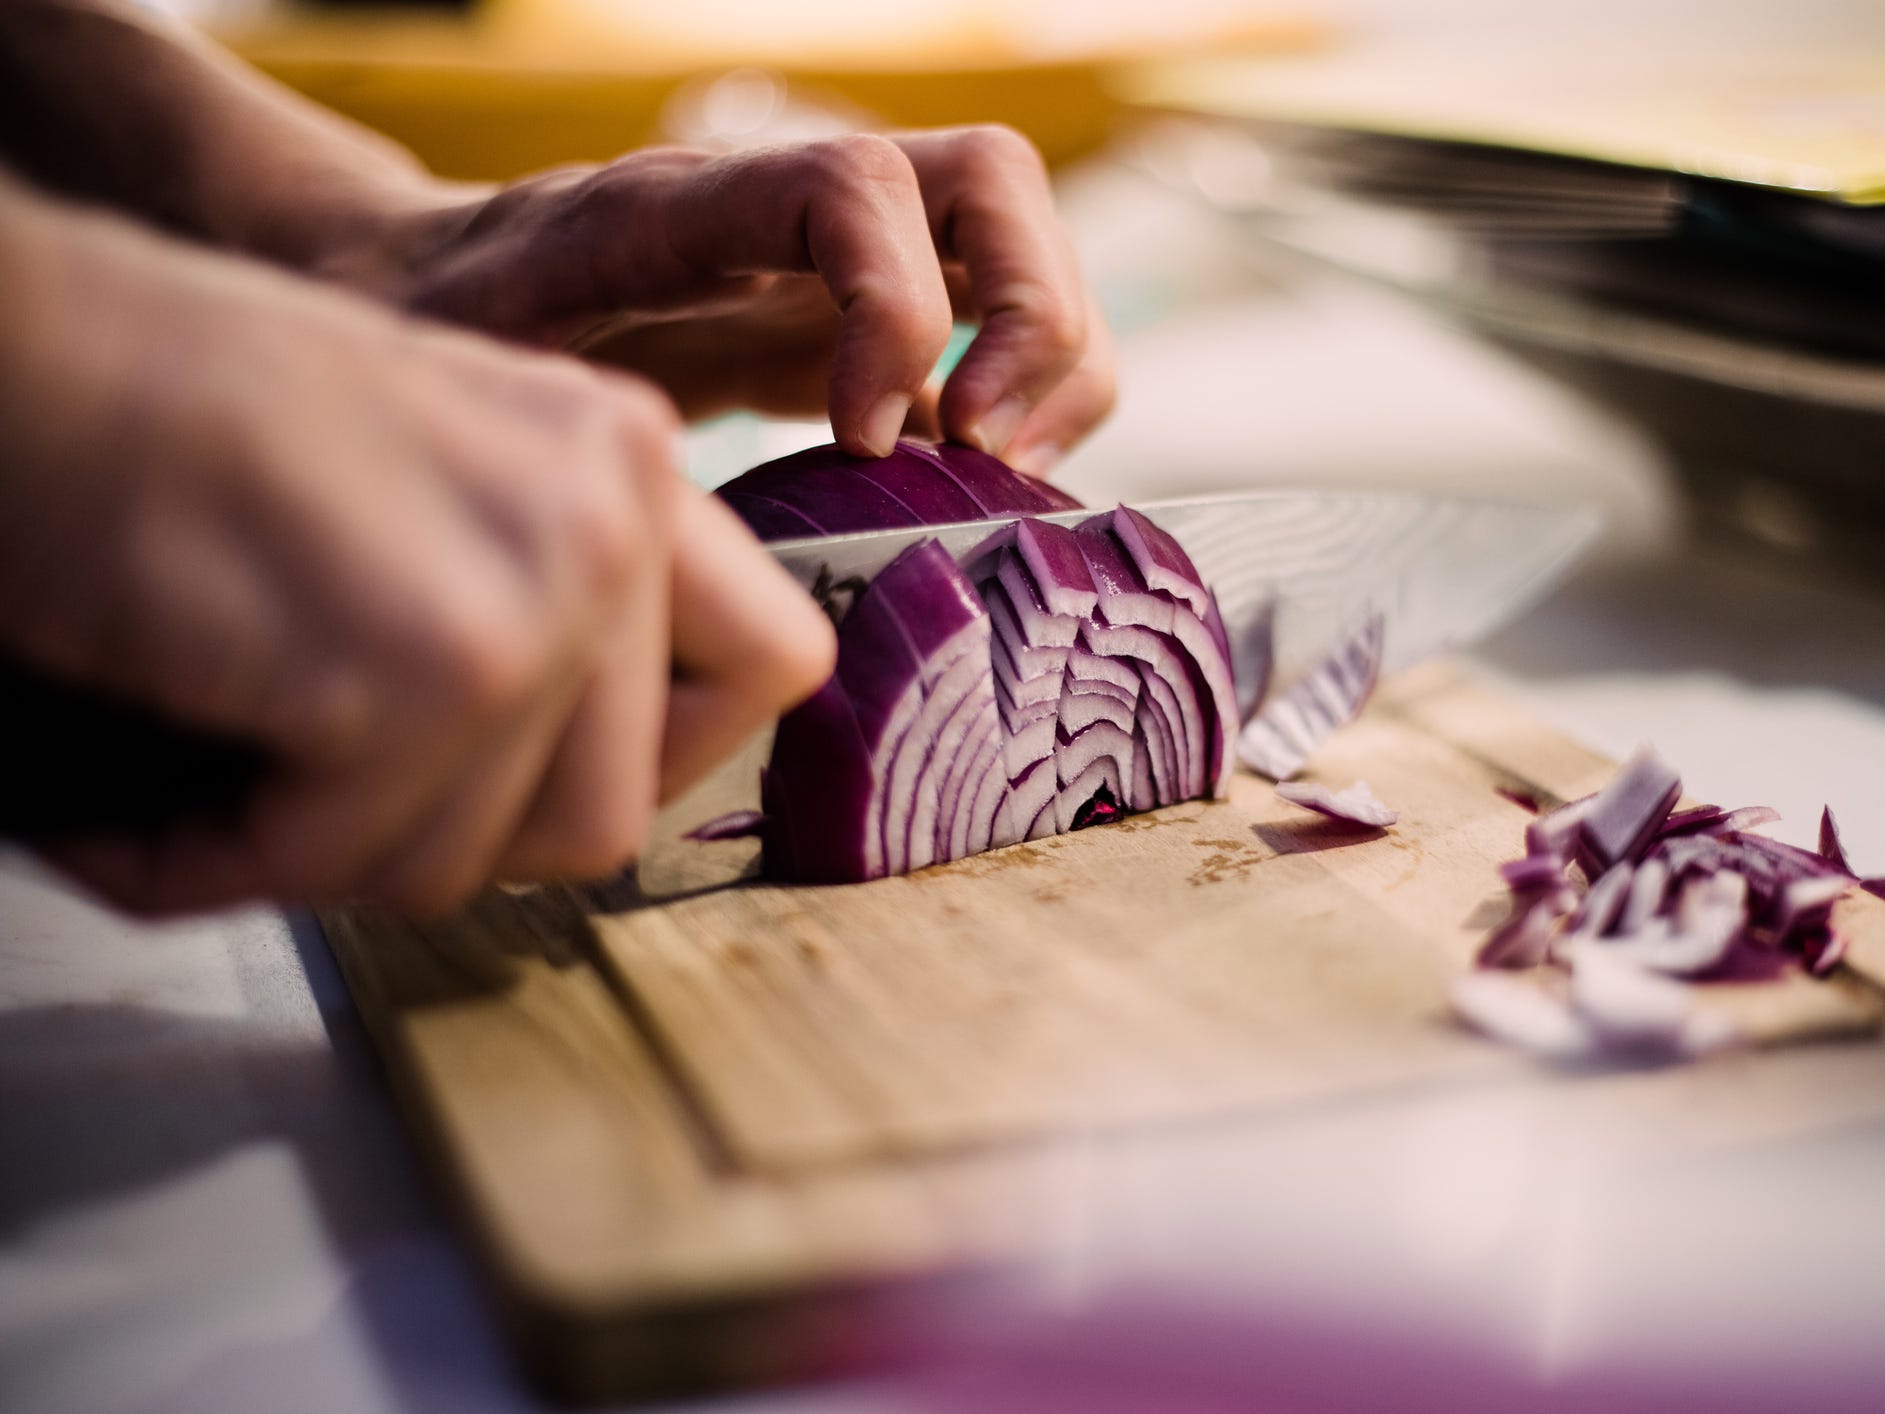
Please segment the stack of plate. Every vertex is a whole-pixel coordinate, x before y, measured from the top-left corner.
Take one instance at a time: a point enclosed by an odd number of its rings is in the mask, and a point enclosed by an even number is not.
[[[1637,419],[1662,441],[1693,486],[1700,514],[1793,547],[1858,549],[1871,561],[1885,510],[1885,65],[1823,58],[1711,61],[1686,70],[1612,55],[1466,65],[1435,56],[1262,65],[1226,62],[1145,67],[1125,82],[1135,101],[1202,120],[1159,128],[1143,156],[1153,169],[1182,179],[1275,246],[1384,281],[1416,294]]]

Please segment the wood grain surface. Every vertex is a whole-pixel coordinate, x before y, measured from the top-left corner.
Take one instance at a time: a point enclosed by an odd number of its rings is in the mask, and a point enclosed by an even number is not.
[[[1091,1165],[1093,1149],[1213,1143],[1315,1104],[1519,1083],[1552,1086],[1562,1102],[1649,1124],[1664,1143],[1749,1143],[1885,1113],[1885,1049],[1874,1045],[1748,1051],[1692,1067],[1561,1075],[1477,1039],[1448,1021],[1443,988],[1503,909],[1495,864],[1517,853],[1526,813],[1494,788],[1525,790],[1548,804],[1593,790],[1612,767],[1444,664],[1404,673],[1317,760],[1313,775],[1339,785],[1363,777],[1403,815],[1391,832],[1352,828],[1287,806],[1265,782],[1240,773],[1228,802],[1195,803],[866,885],[783,887],[754,882],[752,844],[683,842],[685,827],[751,790],[743,761],[670,811],[635,879],[589,889],[490,894],[454,920],[422,927],[364,909],[322,919],[417,1137],[455,1203],[533,1374],[551,1391],[577,1400],[802,1372],[844,1357],[860,1309],[879,1314],[935,1284],[1018,1270],[1063,1239],[1069,1166]],[[1757,1043],[1875,1035],[1885,974],[1885,903],[1860,895],[1841,904],[1853,960],[1839,977],[1709,989]]]

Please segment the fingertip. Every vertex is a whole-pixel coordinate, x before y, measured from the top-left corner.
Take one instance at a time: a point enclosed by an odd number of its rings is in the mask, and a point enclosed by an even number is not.
[[[206,911],[257,897],[263,892],[241,867],[236,854],[210,829],[185,824],[159,839],[107,836],[70,841],[44,850],[46,859],[100,901],[132,916],[154,919]]]
[[[883,458],[894,450],[914,401],[910,395],[899,391],[893,391],[880,396],[866,413],[860,423],[858,440],[867,455]]]
[[[1032,404],[1020,394],[1011,394],[999,400],[968,429],[967,438],[971,444],[992,455],[999,456],[1006,450],[1032,411]]]
[[[1065,455],[1065,449],[1052,442],[1042,442],[1015,453],[1007,459],[1011,467],[1022,474],[1038,479],[1046,480]]]

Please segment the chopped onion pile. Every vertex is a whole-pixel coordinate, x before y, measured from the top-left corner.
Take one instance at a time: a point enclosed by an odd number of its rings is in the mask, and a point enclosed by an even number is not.
[[[1384,619],[1374,612],[1352,635],[1315,668],[1243,726],[1238,741],[1238,756],[1244,765],[1276,782],[1287,781],[1299,772],[1316,749],[1337,729],[1355,718],[1370,699],[1378,681],[1384,637]]]
[[[1386,828],[1398,822],[1398,813],[1379,800],[1365,781],[1358,780],[1343,791],[1334,791],[1318,783],[1280,783],[1275,788],[1276,795],[1289,802],[1332,818],[1378,828]]]
[[[861,590],[839,626],[838,670],[820,692],[782,719],[762,784],[764,871],[774,879],[836,882],[876,878],[1192,798],[1223,794],[1230,769],[1229,733],[1237,718],[1227,638],[1215,601],[1175,539],[1123,506],[1068,528],[1026,518],[1001,526],[959,566],[935,539],[911,545]],[[1073,504],[977,452],[899,445],[899,455],[874,464],[827,451],[764,466],[730,484],[726,499],[766,536],[912,524],[895,518],[858,526],[828,504],[857,496],[857,485],[879,486],[908,514],[949,521]],[[733,824],[712,821],[713,838]]]
[[[1552,1056],[1586,1056],[1622,1051],[1691,1056],[1733,1040],[1725,1023],[1699,1006],[1693,982],[1771,975],[1796,964],[1817,977],[1836,967],[1846,947],[1831,918],[1834,903],[1854,884],[1879,893],[1885,879],[1858,880],[1842,848],[1830,808],[1823,813],[1818,854],[1752,832],[1780,818],[1768,806],[1726,810],[1710,804],[1676,812],[1681,786],[1675,773],[1645,748],[1597,793],[1539,815],[1526,827],[1526,855],[1500,867],[1512,901],[1511,914],[1489,935],[1478,956],[1481,971],[1458,979],[1451,993],[1456,1011],[1476,1028],[1503,1040]],[[1496,970],[1545,968],[1542,978],[1512,978]]]

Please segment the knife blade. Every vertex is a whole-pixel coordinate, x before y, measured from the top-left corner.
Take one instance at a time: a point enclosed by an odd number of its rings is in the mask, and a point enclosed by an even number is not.
[[[1263,616],[1274,608],[1274,670],[1280,682],[1311,665],[1360,614],[1378,608],[1386,617],[1384,667],[1392,669],[1444,648],[1464,644],[1510,618],[1545,591],[1595,535],[1600,521],[1590,509],[1388,493],[1266,491],[1140,503],[1138,508],[1179,539],[1218,598],[1232,644],[1237,681],[1252,683],[1255,657],[1271,648]],[[0,837],[39,842],[100,831],[142,831],[189,816],[224,815],[239,809],[270,763],[259,746],[172,722],[139,706],[56,681],[0,654],[0,714],[16,741],[31,744],[0,792]],[[868,579],[911,543],[934,536],[960,558],[1002,523],[1000,519],[774,542],[768,547],[799,581]],[[1040,517],[1067,526],[1095,513],[1089,509]]]
[[[1271,652],[1276,683],[1305,671],[1365,614],[1378,610],[1385,617],[1384,670],[1391,671],[1443,650],[1466,645],[1516,616],[1557,581],[1601,530],[1601,518],[1591,507],[1396,492],[1266,490],[1132,503],[1180,542],[1215,593],[1232,643],[1234,672],[1240,686],[1258,680],[1256,657]],[[800,583],[867,581],[909,545],[933,537],[959,560],[1010,517],[990,520],[775,541],[767,547]],[[1097,512],[1091,508],[1036,517],[1060,525],[1075,525]]]

